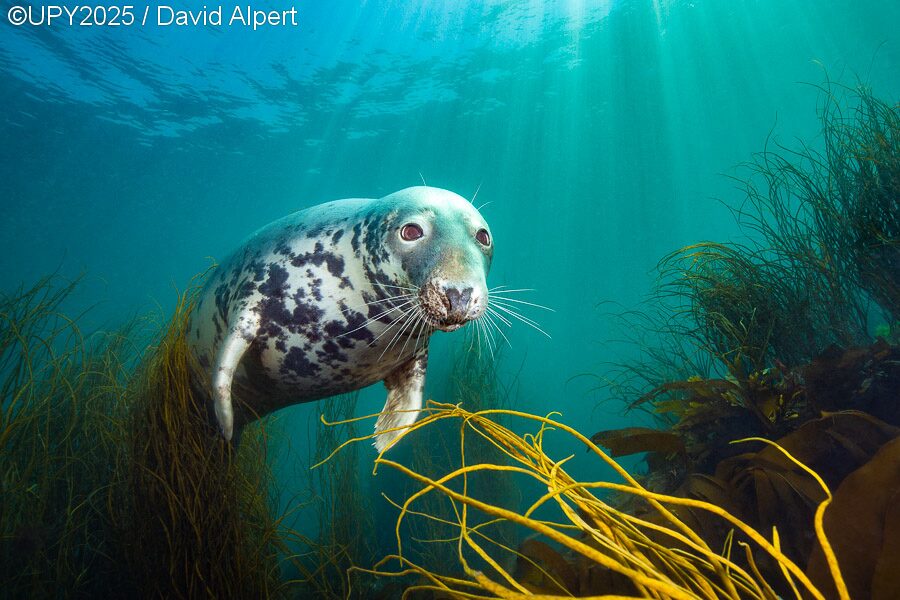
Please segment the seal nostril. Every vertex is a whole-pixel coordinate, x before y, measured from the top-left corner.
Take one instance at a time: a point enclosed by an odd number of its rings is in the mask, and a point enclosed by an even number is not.
[[[474,289],[470,287],[463,290],[461,294],[460,303],[463,310],[467,308],[471,300],[472,293]]]
[[[449,315],[459,319],[465,319],[468,311],[473,289],[471,287],[460,290],[456,288],[447,288],[444,295],[449,309]]]
[[[449,288],[445,290],[444,298],[445,296],[445,304],[448,308],[448,312],[452,313],[457,311],[460,303],[460,292],[455,288]]]

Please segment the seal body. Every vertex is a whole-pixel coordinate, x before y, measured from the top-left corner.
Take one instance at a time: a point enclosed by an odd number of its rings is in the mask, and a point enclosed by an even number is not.
[[[397,434],[397,430],[413,422],[421,406],[429,336],[437,330],[451,331],[483,315],[487,300],[486,278],[494,249],[487,223],[469,202],[452,192],[425,186],[405,189],[380,199],[347,199],[326,203],[291,214],[257,231],[215,271],[201,292],[190,324],[189,340],[200,371],[195,374],[196,388],[205,391],[213,404],[221,432],[228,439],[246,423],[286,406],[349,392],[383,380],[388,390],[388,400],[376,426],[376,447],[383,450]]]

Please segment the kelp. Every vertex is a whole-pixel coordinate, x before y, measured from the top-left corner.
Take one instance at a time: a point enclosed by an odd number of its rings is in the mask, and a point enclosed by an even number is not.
[[[430,591],[437,597],[466,598],[523,598],[534,593],[543,598],[578,596],[612,598],[777,598],[776,590],[796,598],[825,598],[823,591],[783,551],[777,529],[764,536],[721,507],[707,502],[656,493],[645,488],[588,438],[558,420],[510,410],[467,411],[460,406],[429,402],[424,418],[406,429],[401,439],[426,434],[439,422],[457,423],[462,451],[461,465],[446,474],[429,478],[381,453],[375,462],[375,470],[386,465],[423,485],[402,503],[396,527],[397,550],[370,569],[353,569],[388,577],[420,576],[421,581],[405,590],[404,597]],[[421,500],[434,494],[449,498],[456,510],[452,525],[461,575],[424,567],[409,558],[401,532],[404,521],[412,516],[439,519],[420,510]],[[569,458],[553,459],[543,451],[545,435],[557,430],[571,437],[619,475],[621,482],[574,480],[564,469]],[[466,484],[475,473],[504,473],[537,482],[547,493],[529,499],[528,509],[497,505],[478,497]],[[826,483],[783,449],[776,449],[790,462],[808,474],[820,488],[822,496],[811,523],[827,561],[830,583],[843,599],[848,597],[840,572],[820,523],[832,498]],[[733,531],[723,548],[713,548],[677,515],[684,510],[703,511],[719,519]],[[504,455],[508,463],[473,463],[466,459],[465,449],[470,438],[488,441]],[[614,491],[636,497],[656,516],[653,520],[618,510],[603,499],[602,491]],[[489,531],[497,523],[510,523],[533,534],[518,550],[497,541]],[[520,435],[494,421],[499,417],[522,420],[537,427],[536,433]],[[766,580],[756,568],[762,558],[779,566],[776,575]],[[469,516],[475,510],[492,517],[488,522],[471,522]],[[354,443],[372,438],[366,435],[345,442],[335,453]]]
[[[496,373],[502,351],[490,353],[477,345],[476,332],[470,330],[451,357],[450,368],[443,385],[436,395],[463,404],[473,410],[488,408],[504,408],[509,406],[512,384],[504,386]],[[416,563],[432,569],[444,568],[455,563],[454,524],[456,517],[456,508],[447,496],[434,495],[421,498],[418,510],[435,518],[412,517],[406,521],[407,553]],[[431,428],[428,436],[415,436],[407,441],[410,457],[409,466],[418,472],[430,476],[437,476],[450,470],[461,461],[458,428],[446,421]],[[469,489],[493,503],[511,502],[520,496],[511,477],[503,473],[474,473],[467,481]],[[468,460],[479,462],[502,462],[504,458],[493,445],[484,440],[472,438],[468,442],[465,451]],[[499,523],[492,526],[494,538],[505,544],[516,544],[514,531],[508,526]],[[415,482],[409,481],[404,493],[412,493]],[[387,501],[395,505],[394,493],[390,493]],[[469,519],[475,522],[480,516],[473,512]]]
[[[618,386],[632,376],[654,388],[677,379],[679,375],[745,380],[753,374],[777,368],[793,369],[809,362],[832,345],[844,348],[872,343],[872,316],[881,321],[879,335],[892,341],[900,298],[900,123],[900,104],[881,101],[862,85],[837,98],[837,86],[829,84],[823,90],[821,112],[823,150],[804,145],[797,149],[769,143],[745,168],[745,177],[737,179],[745,198],[733,209],[748,240],[743,243],[700,242],[675,251],[660,261],[658,287],[646,312],[632,314],[625,319],[636,329],[657,334],[660,339],[640,344],[648,359],[623,370]],[[623,389],[634,399],[635,389]]]
[[[778,367],[754,373],[745,378],[704,379],[699,377],[665,383],[645,394],[631,404],[631,408],[644,407],[669,429],[628,428],[596,433],[593,439],[620,455],[649,452],[648,460],[654,468],[678,471],[683,474],[691,472],[711,473],[717,462],[733,453],[730,442],[737,438],[760,436],[776,438],[789,432],[805,420],[818,414],[818,406],[808,402],[800,373]]]
[[[760,436],[772,439],[818,473],[834,489],[856,469],[864,469],[883,446],[900,436],[900,411],[897,400],[900,387],[900,349],[880,339],[872,345],[842,349],[833,347],[806,365],[791,370],[782,366],[744,379],[695,379],[667,384],[640,399],[672,424],[669,429],[629,428],[595,434],[593,440],[621,456],[645,451],[649,473],[641,479],[652,489],[719,505],[761,532],[771,531],[773,527],[782,533],[782,551],[799,564],[805,564],[815,545],[808,524],[823,496],[812,478],[770,448],[738,454],[740,447],[730,443],[734,438]],[[699,510],[677,514],[712,546],[724,543],[731,530]],[[878,545],[869,545],[852,561],[854,569],[873,568],[879,563]],[[852,531],[872,521],[869,511],[849,512],[841,525]],[[759,560],[758,568],[766,577],[778,566]],[[631,511],[637,508],[620,495],[620,506]],[[862,504],[881,515],[884,507]],[[884,528],[890,527],[889,519],[880,522]],[[883,462],[876,469],[888,469]],[[876,471],[882,478],[889,473]]]
[[[693,473],[672,493],[679,496],[700,499],[725,508],[761,533],[777,528],[782,534],[782,550],[796,562],[804,565],[813,547],[812,533],[807,527],[824,495],[816,480],[774,447],[764,446],[758,450],[747,451],[721,460],[711,474]],[[797,430],[776,441],[779,447],[820,475],[829,488],[836,488],[844,478],[875,456],[881,447],[900,434],[900,429],[861,412],[847,411],[830,414],[807,422]],[[701,511],[688,511],[679,515],[711,545],[723,544],[730,531]],[[745,445],[732,445],[739,449]]]
[[[76,320],[64,315],[64,304],[79,283],[51,275],[0,299],[0,579],[7,597],[50,597],[64,589],[73,595],[96,596],[123,594],[134,589],[118,563],[113,535],[116,526],[107,509],[107,492],[118,483],[117,460],[126,408],[122,401],[127,367],[139,353],[130,341],[138,325],[132,322],[118,331],[87,336],[80,329]]]
[[[810,309],[816,313],[820,327],[828,327],[849,336],[865,322],[866,306],[860,300],[870,299],[884,312],[889,322],[896,322],[900,313],[900,155],[897,150],[900,139],[900,103],[880,100],[863,84],[849,90],[827,81],[822,89],[820,113],[823,149],[818,150],[806,145],[796,150],[779,146],[762,152],[751,167],[756,177],[746,180],[747,203],[740,212],[744,223],[762,235],[773,255],[793,266],[792,278],[810,285]]]
[[[815,301],[834,303],[834,299],[811,299],[814,289],[797,274],[797,265],[770,257],[770,251],[744,246],[705,242],[683,248],[663,259],[659,267],[662,283],[656,295],[672,304],[673,309],[688,317],[678,334],[693,340],[701,351],[713,356],[726,375],[741,379],[772,366],[775,358],[789,365],[800,364],[828,345],[848,341],[834,334],[845,330],[820,321],[814,310]]]
[[[900,439],[894,439],[882,446],[868,462],[847,476],[836,490],[833,505],[825,518],[824,525],[845,578],[848,589],[853,598],[869,598],[873,600],[887,600],[896,598],[900,583],[900,525]],[[826,558],[820,547],[816,546],[809,561],[808,572],[811,579],[819,583],[826,592],[831,591]]]
[[[278,534],[278,522],[271,512],[273,477],[266,463],[266,433],[263,425],[250,427],[243,433],[239,450],[216,433],[211,423],[205,398],[191,388],[191,373],[198,369],[185,337],[196,294],[196,287],[181,296],[173,317],[131,381],[126,395],[130,413],[121,467],[124,472],[124,488],[111,506],[121,529],[121,559],[127,563],[142,592],[148,596],[175,598],[272,597],[280,591],[279,554],[283,547]]]
[[[615,457],[626,456],[632,454],[651,451],[667,454],[681,454],[686,450],[683,440],[675,433],[643,427],[629,427],[620,429],[598,432],[591,437],[591,441],[610,450],[610,456]]]
[[[843,349],[832,346],[801,369],[800,374],[804,382],[805,396],[813,402],[819,411],[850,409],[864,411],[890,423],[900,425],[900,403],[898,399],[898,383],[900,379],[900,347],[880,338],[870,345]]]
[[[702,242],[677,251],[661,261],[656,306],[636,319],[660,337],[660,350],[641,349],[649,358],[624,367],[614,384],[631,407],[646,410],[658,419],[662,428],[680,436],[686,451],[667,461],[662,452],[649,446],[655,471],[678,472],[681,476],[660,478],[673,484],[690,472],[711,473],[718,459],[729,455],[728,442],[735,438],[757,435],[777,440],[825,411],[862,410],[893,423],[900,417],[892,390],[896,389],[896,348],[886,338],[872,338],[868,318],[879,312],[888,323],[896,322],[897,288],[900,274],[900,161],[897,150],[900,105],[883,102],[862,86],[850,91],[842,102],[828,84],[820,111],[824,149],[768,147],[748,166],[750,175],[741,182],[747,199],[735,210],[744,229],[755,235],[745,244]],[[631,436],[604,432],[604,436],[616,435],[617,444],[627,443]],[[880,332],[891,339],[893,328],[883,326]],[[854,104],[845,117],[844,103]]]
[[[746,198],[734,211],[749,240],[741,244],[702,242],[674,252],[660,262],[660,284],[647,310],[628,317],[659,338],[654,346],[640,348],[644,359],[625,366],[611,384],[630,408],[643,410],[654,416],[659,428],[632,428],[600,432],[592,438],[618,455],[645,452],[649,472],[640,479],[651,489],[722,506],[759,532],[780,531],[783,552],[801,565],[812,555],[811,572],[830,598],[834,592],[809,524],[825,497],[815,478],[773,447],[750,452],[730,442],[751,436],[775,442],[813,470],[833,489],[865,476],[889,485],[890,469],[881,454],[900,433],[900,359],[896,330],[900,285],[900,160],[897,145],[900,128],[900,104],[881,101],[862,85],[838,99],[833,84],[826,85],[820,110],[823,149],[770,144],[748,165],[749,175],[740,182]],[[830,526],[853,573],[850,585],[856,598],[885,589],[879,565],[895,557],[889,544],[880,544],[893,522],[879,494],[860,502],[861,511],[846,510],[842,524]],[[731,529],[698,510],[681,511],[677,515],[713,546],[731,539]],[[864,528],[872,545],[854,551],[846,540]],[[755,564],[766,577],[780,566],[765,558]],[[620,496],[618,506],[636,510],[634,502]],[[849,490],[841,494],[841,507],[852,506]],[[873,514],[883,517],[877,533]]]
[[[879,100],[864,85],[847,90],[829,82],[822,90],[820,109],[822,150],[803,144],[799,149],[771,143],[746,166],[750,174],[740,181],[746,199],[735,211],[744,230],[755,235],[749,245],[702,244],[710,253],[702,257],[691,247],[663,262],[670,267],[683,270],[684,291],[698,325],[704,327],[704,318],[716,318],[718,308],[724,308],[722,321],[699,333],[704,341],[713,341],[733,328],[749,336],[751,351],[765,349],[790,367],[806,362],[832,344],[851,346],[871,342],[869,319],[873,312],[889,323],[897,322],[900,304],[900,104]],[[693,288],[692,275],[712,268],[715,274],[698,288]],[[773,364],[755,362],[751,370],[761,370]],[[717,261],[727,263],[727,270],[715,273]],[[735,291],[730,270],[740,273]],[[724,306],[730,296],[736,306]],[[769,341],[761,346],[755,342],[768,337]],[[719,350],[734,351],[739,345]]]
[[[825,413],[846,410],[862,411],[890,423],[900,424],[900,407],[896,401],[900,370],[900,348],[879,340],[870,345],[843,349],[833,346],[807,364],[791,370],[783,365],[752,374],[744,379],[704,379],[699,377],[665,383],[645,394],[631,404],[631,408],[646,407],[669,429],[623,429],[596,433],[595,440],[618,453],[650,452],[655,454],[650,460],[666,462],[667,457],[672,458],[670,467],[711,474],[717,461],[732,454],[729,443],[732,439],[757,435],[777,439]],[[684,450],[675,455],[674,446],[683,446]],[[679,437],[680,444],[667,436]]]
[[[149,322],[135,321],[117,332],[82,335],[77,318],[66,317],[63,308],[78,283],[49,277],[0,300],[0,525],[0,571],[4,584],[3,593],[12,597],[52,597],[63,594],[76,597],[281,597],[289,591],[279,572],[283,561],[290,559],[283,540],[291,534],[273,512],[273,478],[265,463],[265,428],[250,428],[238,451],[222,441],[209,424],[203,401],[189,387],[190,356],[184,336],[196,289],[182,295],[176,313],[151,347],[139,343]]]

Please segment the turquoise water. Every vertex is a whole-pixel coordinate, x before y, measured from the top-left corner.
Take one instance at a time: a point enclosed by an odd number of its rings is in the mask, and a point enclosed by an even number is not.
[[[333,198],[379,196],[424,181],[482,201],[498,245],[489,284],[535,288],[532,298],[557,312],[537,315],[553,339],[549,341],[524,326],[513,329],[507,362],[520,366],[525,404],[540,407],[565,388],[567,412],[588,410],[594,403],[570,376],[602,369],[613,333],[601,301],[631,307],[649,291],[656,262],[666,253],[699,239],[725,240],[736,233],[732,217],[717,200],[740,197],[724,174],[762,148],[770,131],[782,141],[816,136],[817,85],[827,77],[852,83],[858,77],[888,99],[900,91],[900,50],[892,24],[900,21],[900,7],[889,2],[534,2],[351,2],[298,4],[300,26],[255,31],[234,27],[13,27],[4,21],[0,47],[2,118],[0,176],[6,214],[0,225],[2,282],[8,288],[59,267],[68,274],[85,270],[96,289],[85,293],[109,322],[174,300],[173,286],[181,288],[214,257],[221,259],[249,232],[289,212]],[[439,335],[435,342],[453,344],[452,336]]]
[[[497,250],[488,284],[533,288],[527,299],[553,307],[554,313],[531,312],[552,339],[519,324],[507,333],[512,346],[504,351],[502,377],[519,379],[515,406],[539,412],[557,410],[587,433],[631,423],[618,404],[601,404],[594,377],[628,354],[611,314],[633,308],[651,291],[658,259],[681,246],[704,239],[724,241],[741,236],[726,205],[742,197],[728,176],[771,138],[792,146],[798,138],[817,144],[819,86],[828,78],[852,85],[861,80],[885,100],[900,98],[900,3],[870,0],[820,1],[618,1],[424,2],[296,2],[298,25],[254,29],[232,26],[77,27],[64,24],[12,27],[6,15],[12,1],[4,0],[0,24],[0,193],[4,208],[0,226],[0,285],[5,291],[56,269],[65,275],[88,274],[77,301],[97,305],[86,318],[90,326],[111,326],[134,314],[174,308],[176,293],[215,258],[222,259],[251,231],[290,212],[324,201],[347,197],[379,197],[422,181],[476,199],[493,230]],[[447,357],[463,334],[436,334],[428,390],[442,389]],[[298,406],[285,415],[302,447],[311,406]],[[364,393],[359,413],[379,410],[384,392],[379,385]]]

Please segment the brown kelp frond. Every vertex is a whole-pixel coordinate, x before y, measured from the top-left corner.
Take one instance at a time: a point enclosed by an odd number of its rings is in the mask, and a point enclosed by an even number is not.
[[[461,464],[444,475],[428,477],[382,454],[375,460],[415,480],[424,486],[401,503],[396,529],[398,551],[370,571],[384,576],[419,575],[423,582],[406,590],[406,596],[425,589],[457,598],[519,598],[533,593],[546,598],[571,596],[689,598],[775,598],[775,591],[798,589],[796,597],[825,598],[824,594],[781,549],[776,531],[768,538],[718,505],[699,500],[654,493],[642,485],[585,436],[556,419],[503,409],[470,412],[458,406],[430,402],[428,415],[410,427],[402,438],[446,420],[459,424]],[[422,499],[435,494],[448,498],[458,509],[452,522],[460,574],[445,574],[448,568],[430,569],[407,557],[400,530],[406,521],[420,515]],[[623,482],[577,481],[564,469],[567,459],[553,459],[544,452],[544,436],[558,430],[578,442],[616,472]],[[469,478],[478,473],[507,474],[537,483],[546,493],[533,497],[527,510],[496,504],[479,497],[468,485]],[[732,530],[725,553],[708,545],[681,515],[694,510],[711,515]],[[491,538],[487,527],[494,522],[511,523],[533,535],[517,551]],[[510,461],[506,464],[467,461],[465,450],[471,437],[488,441]],[[596,491],[615,491],[636,497],[647,509],[640,517],[617,510],[608,504]],[[496,422],[499,417],[524,420],[537,426],[536,433],[520,435]],[[829,561],[832,585],[846,597],[837,562]],[[763,578],[758,567],[762,560],[778,566]],[[823,530],[815,529],[822,548],[828,548]],[[744,556],[731,556],[730,548],[738,542]],[[389,560],[397,561],[398,570],[387,569]],[[488,520],[473,521],[475,513],[487,516]],[[797,462],[787,451],[779,450],[790,461]],[[831,495],[822,481],[823,494]]]
[[[824,414],[849,410],[860,411],[891,424],[900,425],[900,408],[896,401],[896,391],[900,376],[900,349],[881,340],[872,345],[845,349],[832,348],[805,365],[792,369],[781,366],[750,374],[746,379],[706,379],[698,377],[664,383],[637,400],[660,418],[668,427],[648,430],[628,429],[597,432],[592,439],[620,455],[645,452],[653,488],[659,491],[673,492],[689,473],[712,475],[722,463],[736,452],[728,443],[732,438],[760,436],[772,439],[781,439]],[[822,465],[823,470],[832,470],[835,465]]]
[[[850,474],[835,490],[833,503],[824,517],[824,525],[853,598],[893,598],[900,587],[900,572],[886,566],[900,564],[899,522],[900,510],[896,501],[900,488],[900,471],[896,468],[900,460],[900,438],[896,438],[886,444],[864,465]],[[825,548],[816,547],[810,557],[808,572],[812,580],[818,582],[826,593],[831,592],[828,574],[830,561]]]
[[[0,578],[9,597],[50,597],[64,589],[73,595],[96,596],[127,594],[131,588],[127,575],[119,566],[111,533],[116,528],[106,509],[106,493],[118,483],[117,461],[126,409],[123,400],[127,368],[137,356],[136,347],[130,343],[135,325],[131,323],[118,331],[84,336],[75,321],[63,314],[63,305],[79,283],[51,275],[0,300],[0,499]]]
[[[128,395],[131,412],[125,455],[121,466],[128,477],[120,497],[110,498],[121,526],[124,556],[141,589],[155,597],[271,597],[279,591],[278,565],[279,539],[276,523],[270,512],[272,475],[266,464],[266,433],[262,426],[249,427],[243,435],[239,452],[214,431],[210,423],[205,399],[191,387],[191,374],[197,368],[185,337],[196,294],[195,288],[181,296],[173,317],[129,386]]]

